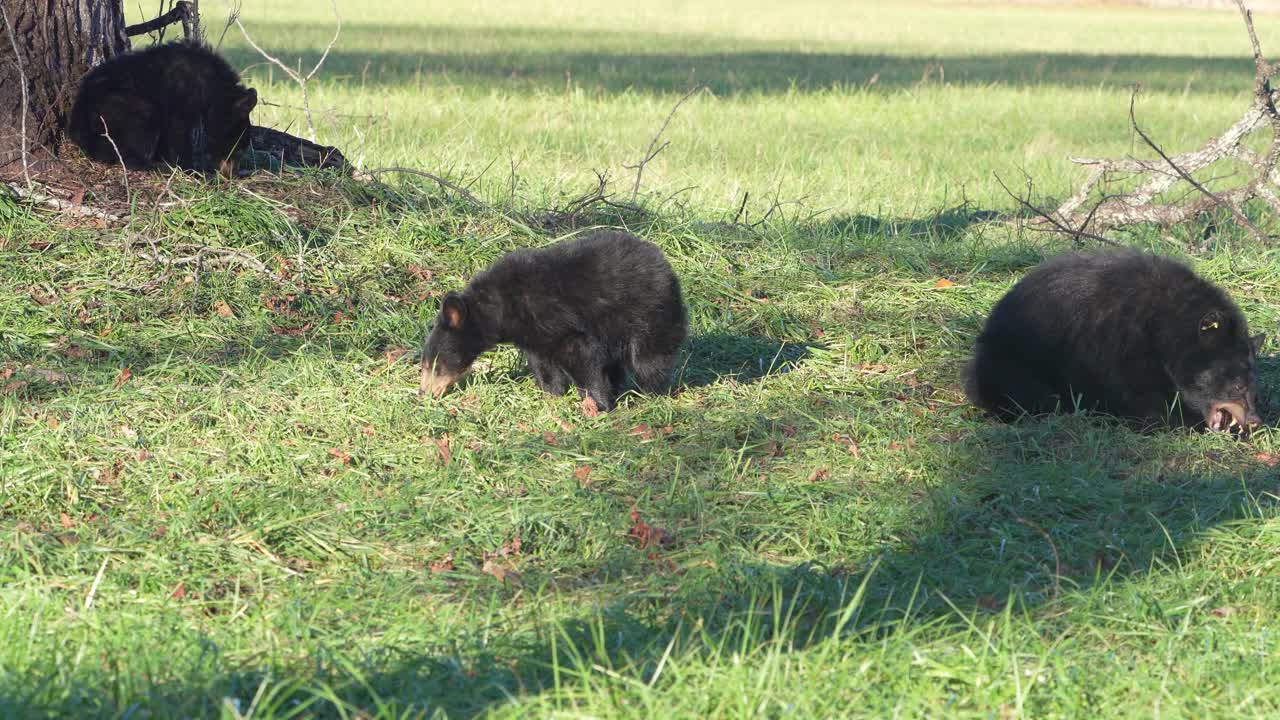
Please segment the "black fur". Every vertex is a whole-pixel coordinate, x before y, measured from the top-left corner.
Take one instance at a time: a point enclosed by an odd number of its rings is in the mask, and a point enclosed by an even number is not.
[[[600,231],[540,249],[521,249],[504,256],[474,278],[461,293],[448,293],[423,350],[423,389],[439,392],[468,369],[477,356],[500,343],[512,343],[524,352],[537,383],[548,393],[561,395],[573,384],[603,412],[612,409],[629,370],[634,372],[637,386],[644,392],[657,393],[666,389],[687,327],[679,280],[657,246],[623,231]]]
[[[230,175],[247,144],[250,113],[257,101],[256,91],[242,87],[238,75],[225,60],[203,45],[177,41],[119,55],[88,72],[82,80],[68,122],[68,135],[91,159],[106,163],[124,163],[129,169],[147,169],[165,164],[191,170],[208,171],[217,168]]]
[[[1263,337],[1249,338],[1246,320],[1224,291],[1196,276],[1188,267],[1171,260],[1130,250],[1059,256],[1044,263],[1021,280],[995,305],[977,342],[975,354],[965,372],[965,390],[971,402],[1009,421],[1021,415],[1087,408],[1151,424],[1163,422],[1224,429],[1232,417],[1245,427],[1257,423],[1255,355]],[[1220,414],[1228,403],[1230,416]]]

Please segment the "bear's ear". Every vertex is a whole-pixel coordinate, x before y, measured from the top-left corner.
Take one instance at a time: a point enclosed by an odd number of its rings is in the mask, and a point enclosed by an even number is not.
[[[1265,343],[1266,337],[1264,333],[1260,333],[1250,338],[1250,345],[1252,353],[1256,355],[1261,352],[1262,347]]]
[[[445,323],[447,328],[451,330],[458,330],[462,328],[465,322],[467,314],[467,308],[465,300],[457,292],[450,292],[445,296],[440,313],[441,320]]]
[[[1223,337],[1228,329],[1229,320],[1226,314],[1219,310],[1212,310],[1201,318],[1199,325],[1199,331],[1201,339],[1206,339]]]
[[[258,99],[256,89],[250,88],[245,90],[233,105],[233,109],[239,114],[247,117],[256,106]]]

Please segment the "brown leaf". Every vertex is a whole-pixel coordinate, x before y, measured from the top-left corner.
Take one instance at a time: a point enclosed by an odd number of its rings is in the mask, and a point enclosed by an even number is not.
[[[38,305],[43,306],[47,306],[56,302],[56,297],[47,293],[41,288],[33,286],[30,290],[29,294],[32,300]]]
[[[592,484],[592,480],[590,478],[593,468],[588,465],[581,465],[574,472],[575,477],[579,483],[581,487],[588,487]]]
[[[119,373],[113,388],[119,390],[125,383],[129,381],[132,376],[131,369],[126,365]]]
[[[441,464],[446,466],[450,463],[451,457],[451,441],[449,435],[445,435],[440,438],[434,440],[438,453]]]
[[[633,508],[630,513],[632,525],[628,532],[628,537],[637,541],[640,549],[645,549],[653,547],[666,547],[674,543],[674,538],[667,530],[649,525],[643,521],[637,509]]]
[[[1274,467],[1278,464],[1280,464],[1280,455],[1264,452],[1260,452],[1255,455],[1255,459],[1256,459],[1270,467]]]
[[[1210,614],[1215,617],[1229,617],[1235,615],[1240,611],[1239,608],[1230,606],[1220,606],[1222,607],[1215,608],[1210,611]]]
[[[314,328],[312,323],[308,322],[301,326],[295,327],[272,325],[270,328],[274,334],[293,337],[302,335]]]
[[[554,447],[558,447],[559,443],[557,438],[555,434],[550,431],[543,431],[542,437],[545,443]]]
[[[351,461],[351,456],[339,448],[331,448],[328,452],[329,455],[338,460],[344,465],[350,465]]]
[[[124,468],[123,460],[117,459],[113,464],[102,471],[98,479],[104,484],[114,487],[118,485]]]
[[[154,539],[158,539],[162,538],[167,535],[168,530],[167,526],[163,525],[159,525],[152,531],[151,536]]]
[[[556,418],[556,422],[562,430],[566,432],[570,432],[573,428],[568,422],[561,418]]]
[[[990,595],[982,595],[977,600],[978,606],[990,612],[999,612],[1005,605],[1005,601]]]
[[[784,437],[794,437],[797,433],[797,429],[793,426],[783,425],[779,428]]]
[[[83,359],[89,355],[88,351],[80,345],[71,344],[64,348],[61,352],[67,357],[73,359]]]
[[[182,599],[186,597],[187,593],[184,582],[180,581],[175,588],[170,594],[169,597],[173,599]]]
[[[452,554],[446,554],[442,560],[430,564],[430,571],[436,574],[455,571],[455,567]]]
[[[97,337],[101,338],[105,338],[111,335],[114,331],[114,326],[109,325],[98,332]]]
[[[834,434],[831,436],[833,441],[845,445],[849,453],[853,455],[857,459],[861,459],[860,450],[857,443],[847,435],[839,434]]]
[[[65,529],[70,529],[75,527],[75,522],[66,512],[61,512],[59,517],[60,525]]]
[[[491,576],[504,583],[509,583],[515,585],[520,584],[521,575],[509,566],[492,560],[485,560],[481,568],[482,572]]]
[[[213,304],[212,308],[215,314],[221,317],[226,318],[232,317],[234,313],[230,307],[226,302],[219,300]]]
[[[632,436],[638,436],[645,440],[652,440],[656,435],[655,433],[649,425],[645,423],[641,423],[630,430],[628,434]]]
[[[935,282],[933,286],[934,289],[944,289],[954,287],[956,283],[946,278],[941,278]]]
[[[376,433],[375,427],[371,424],[367,424],[362,427],[361,431],[364,436],[370,438],[375,437]]]
[[[808,479],[811,482],[815,482],[827,480],[829,477],[829,471],[824,468],[820,468],[813,471]]]
[[[333,318],[333,322],[336,324],[340,324],[349,321],[350,318],[340,311],[334,313]]]
[[[519,554],[522,546],[522,540],[519,534],[501,546],[498,552],[498,556],[503,557]]]
[[[581,407],[585,416],[588,417],[596,417],[601,414],[598,405],[590,395],[584,397],[581,403]]]
[[[49,416],[46,421],[47,427],[51,430],[55,430],[59,427],[60,423],[59,419],[55,416]]]
[[[91,313],[85,308],[81,308],[77,313],[77,320],[83,325],[88,325],[92,319]]]
[[[422,282],[432,282],[434,275],[432,270],[417,264],[409,264],[406,269],[410,275]]]
[[[400,347],[395,347],[384,352],[384,359],[388,365],[393,364],[401,357],[409,352],[408,348]]]

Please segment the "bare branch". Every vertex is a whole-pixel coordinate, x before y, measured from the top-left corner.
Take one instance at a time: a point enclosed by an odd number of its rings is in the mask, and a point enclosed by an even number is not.
[[[1131,94],[1129,114],[1131,126],[1143,141],[1153,150],[1183,179],[1207,197],[1211,199],[1219,206],[1229,210],[1237,220],[1253,234],[1255,238],[1260,240],[1265,239],[1265,235],[1254,224],[1235,204],[1229,203],[1222,197],[1216,194],[1197,181],[1193,177],[1174,162],[1142,129],[1137,122],[1135,112],[1136,91]]]
[[[239,19],[239,12],[233,13],[229,21],[234,23],[240,30],[246,41],[264,58],[278,67],[291,79],[299,85],[302,95],[304,111],[308,126],[309,140],[313,143],[317,142],[314,121],[309,101],[308,83],[319,71],[339,37],[342,26],[342,19],[337,7],[336,0],[330,0],[337,25],[334,36],[325,49],[321,57],[309,72],[305,76],[286,65],[282,61],[263,50],[252,38]]]
[[[1072,227],[1068,221],[1060,217],[1057,213],[1043,210],[1033,204],[1029,198],[1031,181],[1028,177],[1028,198],[1024,198],[1013,192],[997,174],[993,173],[993,177],[1006,193],[1025,209],[1033,213],[1046,222],[1055,230],[1071,237],[1079,244],[1083,238],[1117,247],[1120,243],[1100,235],[1087,231],[1087,226],[1093,219],[1098,209],[1098,205],[1092,209],[1084,222],[1078,227]]]
[[[0,18],[4,21],[5,29],[15,54],[14,61],[18,71],[22,102],[20,125],[20,151],[24,178],[29,190],[33,187],[30,175],[27,127],[27,119],[29,108],[28,88],[23,59],[17,42],[11,22],[3,5],[0,3]]]
[[[434,174],[419,170],[401,167],[387,167],[362,171],[364,174],[373,177],[383,173],[393,172],[413,175],[429,179],[454,192],[480,207],[488,208],[489,206],[465,188]]]
[[[647,164],[651,161],[669,145],[669,140],[658,146],[658,142],[681,105],[694,95],[707,89],[705,85],[699,85],[692,88],[674,104],[668,115],[657,132],[652,138],[646,151],[645,156],[634,165],[622,165],[627,169],[634,169],[636,173],[630,202],[634,203],[637,199],[641,183],[642,175]]]
[[[185,25],[190,22],[190,18],[193,11],[190,2],[186,0],[178,0],[171,10],[149,21],[125,27],[125,34],[131,37],[150,33],[161,29],[176,22],[182,21]]]

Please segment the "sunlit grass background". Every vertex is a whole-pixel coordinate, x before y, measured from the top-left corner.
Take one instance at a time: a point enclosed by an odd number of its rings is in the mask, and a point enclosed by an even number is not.
[[[1126,118],[1133,82],[1143,125],[1169,150],[1191,149],[1241,115],[1253,84],[1247,37],[1236,13],[881,2],[442,2],[342,2],[342,33],[308,90],[316,136],[365,168],[399,165],[447,176],[485,201],[481,208],[420,179],[389,177],[390,189],[319,175],[221,185],[178,179],[164,212],[142,203],[126,227],[65,229],[55,218],[0,199],[0,715],[19,717],[1272,717],[1280,713],[1277,438],[1267,429],[1245,442],[1174,432],[1140,435],[1102,418],[1062,417],[998,426],[964,405],[956,377],[987,309],[1027,268],[1069,244],[997,222],[1019,208],[992,179],[1035,177],[1037,199],[1061,199],[1083,178],[1067,157],[1139,153]],[[600,215],[660,243],[683,279],[693,331],[670,398],[628,397],[614,414],[586,419],[571,399],[542,396],[510,348],[488,355],[468,380],[440,401],[419,401],[412,359],[439,296],[511,248],[549,243],[560,235],[524,220],[594,188],[597,170],[629,201],[635,164],[679,98],[705,84],[673,117],[634,201],[648,212]],[[1179,256],[1232,292],[1257,332],[1275,330],[1280,287],[1275,248],[1209,223],[1116,234],[1122,241]],[[241,21],[264,50],[306,74],[334,33],[333,10],[324,2],[245,2]],[[230,28],[221,48],[265,100],[254,121],[308,136],[300,91]],[[151,244],[173,258],[205,245],[263,262],[168,268],[137,257]],[[207,36],[217,44],[227,7],[205,2]],[[1259,17],[1263,48],[1280,48],[1280,19]],[[1271,343],[1261,366],[1264,385],[1280,381]],[[644,526],[671,540],[641,548]]]

